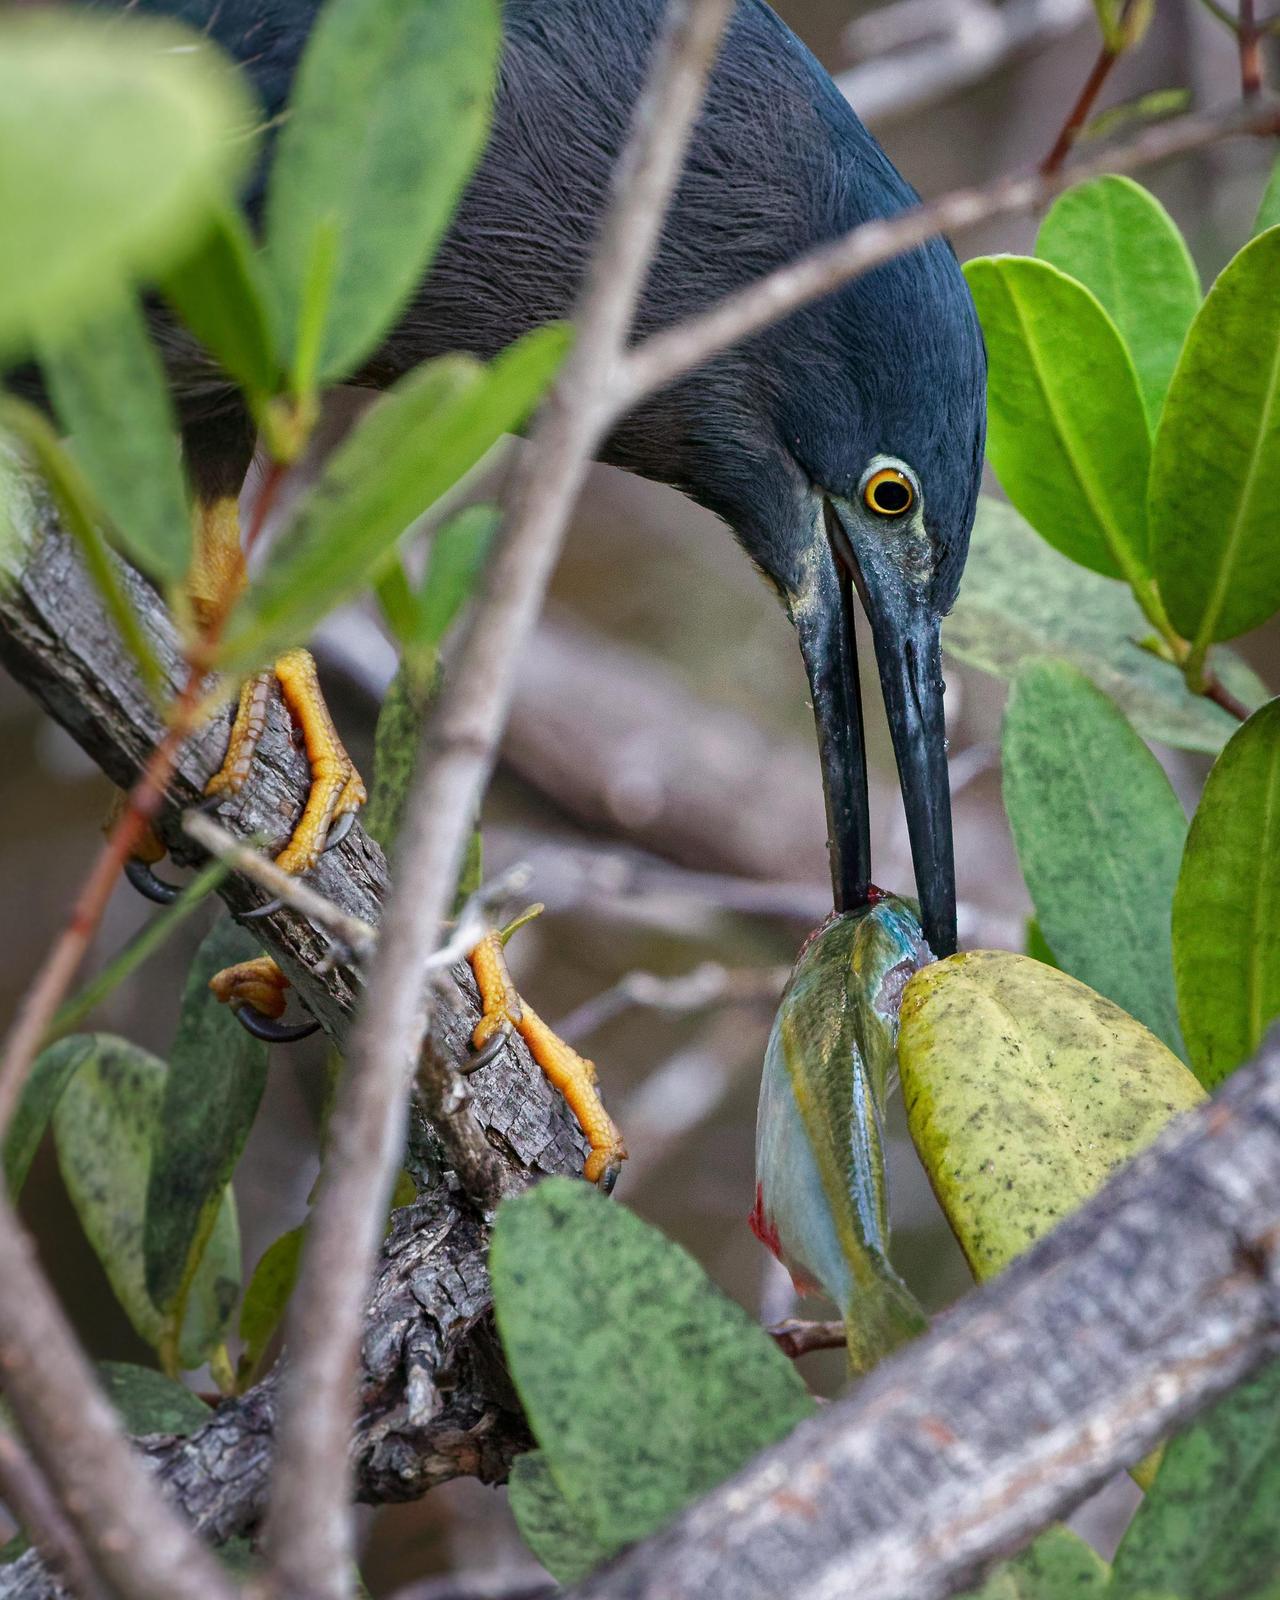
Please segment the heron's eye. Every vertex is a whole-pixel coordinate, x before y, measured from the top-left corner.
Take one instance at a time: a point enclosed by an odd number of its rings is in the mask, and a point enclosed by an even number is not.
[[[915,498],[911,483],[905,474],[895,469],[888,468],[877,471],[867,482],[863,492],[864,501],[868,507],[879,515],[897,517],[910,510]]]

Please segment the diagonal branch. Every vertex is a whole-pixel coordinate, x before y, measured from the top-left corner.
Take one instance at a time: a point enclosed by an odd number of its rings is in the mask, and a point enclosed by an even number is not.
[[[363,1304],[385,1196],[403,1143],[407,1064],[430,1021],[430,992],[423,993],[422,967],[436,947],[509,707],[518,657],[536,622],[572,506],[608,422],[613,379],[723,28],[732,0],[672,0],[616,179],[617,190],[580,303],[575,347],[537,423],[507,503],[505,523],[484,589],[420,753],[419,773],[407,802],[398,851],[398,883],[388,903],[379,956],[373,967],[329,1128],[330,1151],[290,1313],[293,1359],[285,1381],[276,1480],[265,1532],[272,1590],[315,1600],[345,1600],[353,1561],[347,1450],[351,1395]],[[449,1114],[443,1094],[427,1112],[439,1123]]]
[[[499,1482],[529,1439],[492,1349],[486,1257],[488,1232],[450,1182],[439,1183],[439,1155],[428,1129],[418,1121],[412,1130],[410,1164],[430,1194],[398,1215],[385,1245],[365,1317],[358,1381],[359,1413],[353,1456],[357,1497],[374,1502],[412,1498],[453,1476],[468,1475]],[[129,783],[161,733],[160,720],[103,611],[96,589],[41,491],[14,495],[13,514],[26,541],[25,558],[12,551],[0,591],[0,661],[119,783]],[[279,1371],[242,1398],[224,1404],[204,1428],[190,1437],[142,1442],[171,1500],[215,1543],[254,1527],[264,1510],[278,1415]],[[466,1080],[472,1113],[514,1185],[546,1173],[580,1171],[585,1151],[579,1132],[516,1037],[492,1066]],[[223,808],[223,820],[239,838],[285,838],[306,797],[310,775],[281,708],[273,707],[251,786]],[[288,910],[254,926],[267,948],[286,966],[309,1007],[341,1045],[357,993],[357,975],[343,967],[319,972],[328,942],[306,919]],[[317,867],[313,882],[324,898],[360,924],[377,923],[387,880],[382,853],[358,828]],[[184,750],[159,825],[164,838],[186,859],[193,853],[182,819],[220,762],[226,727],[220,718]],[[455,1068],[467,1060],[470,1034],[479,1014],[469,969],[462,963],[451,973],[456,986],[437,1008],[435,1046]],[[158,657],[173,678],[182,671],[176,640],[158,596],[123,566],[119,573]],[[3,1600],[45,1600],[56,1592],[35,1551],[0,1569]],[[269,892],[237,876],[224,881],[220,893],[235,912],[254,908]],[[70,1456],[81,1450],[80,1413],[69,1404],[59,1425]],[[108,1489],[121,1479],[103,1471]]]
[[[856,1594],[860,1600],[940,1600],[1080,1502],[1118,1468],[1134,1463],[1186,1418],[1280,1350],[1280,1040],[1276,1030],[1252,1067],[1242,1069],[1212,1102],[1179,1120],[1089,1203],[1014,1265],[947,1315],[945,1321],[678,1519],[574,1592],[576,1600],[770,1600],[780,1594],[827,1600]]]

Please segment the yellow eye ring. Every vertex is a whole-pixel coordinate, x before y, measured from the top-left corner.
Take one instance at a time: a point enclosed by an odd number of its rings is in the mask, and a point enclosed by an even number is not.
[[[898,469],[886,468],[876,472],[866,483],[863,493],[864,503],[878,515],[897,517],[909,511],[914,503],[915,495],[910,479]]]

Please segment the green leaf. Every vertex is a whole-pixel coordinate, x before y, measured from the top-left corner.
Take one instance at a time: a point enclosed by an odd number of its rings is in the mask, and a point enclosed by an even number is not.
[[[51,1036],[74,1028],[165,943],[227,875],[229,868],[219,861],[212,861],[186,885],[177,899],[149,920],[123,950],[78,993],[59,1008],[49,1029]]]
[[[958,603],[944,622],[944,646],[951,657],[1009,679],[1029,660],[1051,654],[1071,662],[1121,707],[1142,736],[1181,748],[1217,753],[1240,724],[1206,697],[1191,693],[1179,669],[1139,643],[1151,632],[1128,588],[1070,563],[1044,543],[1012,507],[985,495],[981,499]],[[1264,703],[1268,692],[1249,668],[1231,651],[1219,646],[1210,657],[1214,672],[1250,707]]]
[[[9,7],[0,13],[0,219],[0,355],[28,352],[37,328],[71,327],[78,318],[103,312],[118,301],[122,284],[165,271],[192,244],[217,197],[234,189],[254,154],[247,133],[254,119],[242,78],[203,36],[159,20]]]
[[[229,919],[219,921],[201,943],[188,974],[176,1035],[171,1051],[147,1185],[143,1243],[147,1290],[153,1302],[164,1314],[177,1316],[179,1326],[187,1294],[217,1218],[221,1202],[255,1118],[266,1081],[268,1054],[266,1046],[246,1033],[231,1009],[218,1001],[209,989],[209,980],[222,969],[258,955],[261,945],[247,930]]]
[[[272,322],[271,293],[253,242],[239,210],[227,205],[218,210],[201,240],[165,276],[163,288],[189,328],[250,395],[260,398],[273,394],[279,387],[283,364]]]
[[[1276,158],[1262,199],[1253,230],[1255,237],[1280,224],[1280,158]]]
[[[443,523],[433,536],[426,575],[417,600],[417,612],[412,634],[401,641],[407,648],[436,651],[474,591],[501,521],[497,507],[479,504],[465,509]]]
[[[374,776],[370,798],[362,819],[366,831],[387,851],[395,842],[415,768],[423,729],[438,687],[440,669],[433,653],[424,659],[414,653],[403,656],[380,709],[375,736]]]
[[[318,247],[335,252],[318,376],[323,383],[352,375],[391,326],[423,275],[486,140],[501,31],[498,0],[330,0],[311,31],[272,168],[266,214],[267,256],[284,310],[289,345],[296,351],[302,303]]]
[[[1027,919],[1026,930],[1026,944],[1025,953],[1028,957],[1048,966],[1060,969],[1060,965],[1047,942],[1037,919],[1033,916]]]
[[[1145,1592],[1167,1590],[1185,1600],[1274,1600],[1280,1569],[1280,1521],[1275,1514],[1280,1492],[1280,1363],[1274,1361],[1208,1411],[1193,1426],[1167,1446],[1154,1485],[1141,1504],[1115,1555],[1113,1600],[1134,1600]]]
[[[298,1226],[277,1238],[266,1250],[254,1270],[242,1304],[239,1323],[239,1335],[245,1346],[240,1362],[240,1371],[248,1379],[256,1371],[280,1323],[297,1279],[305,1230],[303,1226]]]
[[[1103,176],[1068,190],[1055,203],[1039,229],[1035,253],[1089,289],[1111,317],[1132,356],[1150,423],[1155,426],[1184,339],[1201,302],[1200,279],[1180,231],[1155,196],[1125,176]]]
[[[1173,1116],[1202,1102],[1205,1092],[1181,1062],[1133,1018],[1077,980],[1018,954],[983,950],[950,957],[919,972],[906,987],[898,1048],[904,1101],[911,1136],[947,1218],[979,1282],[995,1275],[1102,1187],[1113,1171],[1154,1139]]]
[[[1269,1024],[1280,1012],[1280,700],[1275,700],[1252,716],[1237,732],[1212,769],[1190,828],[1173,904],[1173,951],[1180,1014],[1191,1066],[1210,1090],[1255,1053]]]
[[[1150,520],[1155,571],[1171,620],[1199,654],[1213,641],[1233,637],[1265,622],[1280,606],[1280,541],[1275,538],[1275,507],[1280,501],[1280,294],[1280,226],[1255,238],[1229,263],[1211,289],[1192,326],[1172,382],[1156,437],[1151,470]]]
[[[67,1085],[80,1066],[93,1052],[94,1040],[87,1036],[76,1036],[62,1040],[43,1051],[33,1065],[4,1140],[4,1171],[10,1200],[16,1201],[51,1117]]]
[[[1014,682],[1003,726],[1003,795],[1020,862],[1043,934],[1063,969],[1116,1002],[1176,1050],[1182,1049],[1173,977],[1170,914],[1187,827],[1182,807],[1158,762],[1112,702],[1068,663],[1044,661],[1026,666]]]
[[[790,1362],[738,1306],[723,1297],[688,1253],[585,1183],[553,1178],[500,1206],[490,1258],[498,1325],[513,1378],[551,1475],[593,1545],[611,1552],[658,1529],[687,1502],[715,1485],[813,1411],[813,1403]]]
[[[67,1086],[54,1113],[53,1124],[61,1173],[85,1234],[103,1266],[115,1295],[139,1335],[153,1347],[159,1344],[164,1328],[163,1317],[146,1292],[143,1253],[143,1220],[152,1148],[159,1129],[166,1071],[164,1063],[125,1040],[102,1034],[92,1036],[93,1049]],[[183,1367],[195,1368],[222,1338],[238,1294],[240,1266],[239,1233],[232,1196],[228,1189],[191,1291],[179,1352]]]
[[[331,458],[236,615],[220,664],[229,669],[249,669],[301,640],[330,608],[363,588],[411,523],[482,458],[499,437],[520,427],[550,381],[567,348],[568,330],[558,325],[540,329],[518,341],[487,367],[463,356],[445,357],[416,369],[381,400]]]
[[[1107,1588],[1110,1570],[1091,1546],[1065,1526],[1053,1526],[1040,1535],[1020,1556],[997,1567],[981,1589],[959,1600],[1089,1600],[1090,1595],[1101,1599]]]
[[[77,543],[84,563],[119,633],[153,695],[157,697],[165,680],[153,647],[124,588],[98,523],[101,512],[83,475],[41,411],[0,392],[0,429],[6,429],[20,442],[45,481],[60,510],[65,529]],[[20,571],[26,551],[40,531],[40,509],[30,481],[22,482],[0,437],[0,564],[6,579]]]
[[[611,1547],[594,1540],[556,1485],[544,1451],[530,1451],[513,1462],[508,1485],[510,1506],[521,1534],[534,1556],[562,1584],[574,1584],[605,1562],[612,1553]]]
[[[213,1418],[213,1410],[184,1385],[155,1370],[126,1363],[104,1362],[98,1364],[97,1371],[104,1390],[131,1435],[170,1434],[185,1436],[195,1432]]]
[[[150,578],[177,583],[185,574],[190,561],[192,528],[177,441],[175,420],[165,375],[137,301],[129,296],[78,327],[72,336],[41,340],[40,362],[59,416],[72,438],[72,449],[97,498],[109,516],[124,553]]]
[[[1023,257],[987,257],[969,261],[964,269],[979,312],[989,354],[988,454],[1008,498],[1048,542],[1073,560],[1105,576],[1142,580],[1148,564],[1145,496],[1150,456],[1149,430],[1134,364],[1112,319],[1088,290],[1045,262]]]

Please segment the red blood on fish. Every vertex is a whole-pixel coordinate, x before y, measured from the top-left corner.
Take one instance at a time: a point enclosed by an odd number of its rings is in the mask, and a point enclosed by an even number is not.
[[[781,1243],[776,1224],[766,1214],[763,1201],[762,1186],[758,1181],[756,1187],[755,1204],[748,1218],[748,1224],[755,1237],[781,1261],[782,1257]]]

